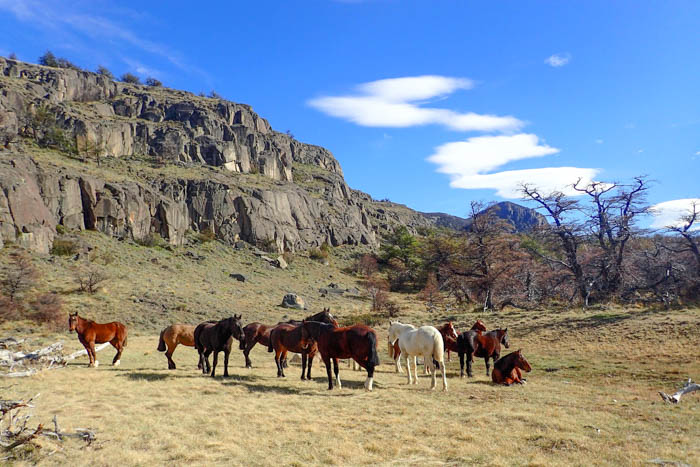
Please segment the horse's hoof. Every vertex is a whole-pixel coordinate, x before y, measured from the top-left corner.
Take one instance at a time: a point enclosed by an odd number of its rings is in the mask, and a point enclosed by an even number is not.
[[[94,366],[95,368],[99,366],[99,362],[96,360],[95,359]]]
[[[119,366],[120,364],[120,360],[118,360],[112,364],[114,365],[112,366]]]

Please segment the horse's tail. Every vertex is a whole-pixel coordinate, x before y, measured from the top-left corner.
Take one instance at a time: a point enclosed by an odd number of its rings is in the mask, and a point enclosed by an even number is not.
[[[122,343],[122,347],[126,347],[127,345],[128,332],[126,326],[125,327],[122,323],[121,327],[122,326],[124,337],[124,339]]]
[[[165,328],[160,334],[159,343],[157,349],[158,351],[162,352],[166,351],[166,345],[163,337],[165,332]]]
[[[268,353],[272,353],[274,350],[273,342],[273,338],[272,331],[270,334],[268,346]]]
[[[444,361],[444,342],[441,334],[438,332],[433,335],[433,339],[434,343],[433,348],[433,359],[439,363]]]
[[[376,366],[380,364],[380,362],[377,350],[377,346],[376,335],[372,332],[367,333],[370,346],[369,355],[369,359],[368,357],[369,362]]]
[[[390,358],[394,359],[395,358],[394,353],[394,346],[392,342],[390,341],[388,341],[388,351]]]

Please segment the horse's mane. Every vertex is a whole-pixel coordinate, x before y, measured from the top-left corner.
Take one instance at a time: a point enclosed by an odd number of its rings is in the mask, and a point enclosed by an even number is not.
[[[500,370],[504,372],[510,372],[516,364],[518,357],[518,352],[513,352],[501,358],[494,363],[494,368],[498,368]]]

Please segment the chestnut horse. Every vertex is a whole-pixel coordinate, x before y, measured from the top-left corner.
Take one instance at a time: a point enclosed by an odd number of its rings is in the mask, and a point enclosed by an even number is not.
[[[454,327],[451,321],[437,327],[437,328],[440,333],[443,337],[444,347],[447,352],[447,361],[450,361],[450,351],[456,351],[456,341],[458,336]]]
[[[77,312],[69,314],[69,332],[76,331],[80,342],[85,347],[89,360],[89,367],[97,367],[99,363],[96,358],[95,349],[95,343],[99,344],[109,342],[112,346],[116,348],[117,352],[113,360],[113,366],[118,366],[123,349],[127,344],[127,330],[126,326],[119,322],[113,322],[102,324],[79,317]]]
[[[175,348],[179,345],[194,347],[194,335],[195,325],[179,324],[172,324],[166,328],[161,332],[157,351],[164,352],[168,362],[168,369],[176,369],[176,365],[172,358]],[[201,361],[198,366],[201,370]],[[216,323],[216,321],[209,321],[212,323]]]
[[[302,367],[301,380],[311,380],[311,369],[314,357],[317,351],[317,347],[314,342],[303,339],[301,328],[302,322],[292,320],[288,322],[279,324],[270,331],[268,348],[268,352],[275,352],[275,359],[278,377],[285,377],[284,370],[284,364],[288,352],[300,353],[302,360]],[[323,311],[307,318],[306,320],[326,323],[334,327],[338,327],[338,323],[328,309],[324,309]]]
[[[469,377],[473,377],[472,370],[473,356],[484,358],[486,367],[486,374],[490,377],[490,372],[489,359],[491,358],[495,361],[499,359],[502,344],[507,350],[509,345],[507,329],[499,329],[485,333],[478,330],[471,330],[460,334],[457,340],[458,350],[460,361],[460,377],[464,377],[464,360],[465,354],[467,359],[467,373]]]
[[[531,367],[529,363],[522,354],[521,349],[509,354],[498,360],[494,364],[494,368],[492,374],[492,381],[497,384],[503,384],[508,386],[514,383],[523,384],[526,380],[522,378],[521,369],[527,372],[531,372]]]
[[[257,343],[267,347],[269,346],[269,340],[270,332],[276,325],[266,325],[258,322],[254,322],[247,325],[243,328],[246,339],[240,341],[240,349],[243,350],[246,368],[252,368],[252,363],[249,357],[249,353]],[[333,318],[328,307],[321,312],[306,319],[324,322],[329,322]],[[302,321],[291,320],[290,321],[277,323],[278,325],[286,323],[291,324],[300,324]]]
[[[374,368],[380,364],[377,349],[377,343],[376,332],[367,326],[359,324],[346,327],[336,327],[329,324],[312,321],[304,321],[302,325],[302,340],[312,339],[316,344],[326,367],[328,382],[328,389],[332,391],[333,387],[330,363],[332,358],[336,385],[338,389],[342,388],[339,372],[338,359],[345,359],[350,358],[367,370],[368,376],[364,384],[366,391],[372,391]]]
[[[200,363],[203,374],[207,374],[211,369],[211,377],[215,377],[215,370],[218,360],[218,353],[224,351],[224,377],[228,377],[228,364],[229,356],[232,346],[232,340],[234,337],[239,340],[243,340],[243,331],[241,325],[241,315],[235,315],[231,317],[215,322],[208,321],[200,324],[195,328],[194,335],[195,348],[199,351]],[[214,353],[213,364],[210,368],[208,357],[213,352]]]

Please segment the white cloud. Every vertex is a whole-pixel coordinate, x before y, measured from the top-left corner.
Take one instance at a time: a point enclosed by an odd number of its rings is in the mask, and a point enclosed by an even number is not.
[[[465,141],[448,143],[437,147],[435,153],[427,159],[438,165],[438,171],[450,175],[451,180],[450,184],[453,188],[474,189],[496,189],[498,195],[505,198],[520,198],[520,185],[525,183],[533,185],[546,192],[561,191],[571,195],[579,195],[569,186],[579,179],[584,183],[590,183],[598,172],[598,169],[571,167],[550,167],[531,169],[505,171],[488,173],[513,161],[541,157],[558,153],[559,149],[541,143],[535,134],[517,134],[508,136],[482,136],[470,138]]]
[[[594,141],[598,144],[603,144],[604,142],[604,140],[602,139],[597,139]]]
[[[431,75],[380,80],[362,84],[357,87],[357,93],[343,96],[327,96],[309,100],[309,105],[329,115],[347,120],[362,126],[375,127],[406,127],[437,124],[459,131],[505,131],[519,129],[524,123],[511,116],[501,116],[477,114],[472,112],[461,113],[446,109],[421,106],[425,100],[446,96],[460,89],[471,89],[474,85],[472,80]]]
[[[689,215],[692,211],[693,202],[698,206],[698,210],[700,210],[700,198],[682,199],[672,200],[656,204],[651,207],[651,211],[654,219],[651,225],[652,228],[664,228],[668,226],[682,226],[684,223],[682,217]],[[700,229],[700,222],[698,222],[693,230]]]
[[[554,54],[547,58],[544,62],[549,65],[556,68],[564,66],[571,61],[571,54],[567,52],[568,53],[562,53]]]

